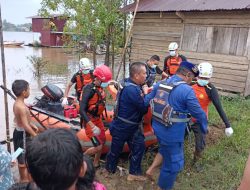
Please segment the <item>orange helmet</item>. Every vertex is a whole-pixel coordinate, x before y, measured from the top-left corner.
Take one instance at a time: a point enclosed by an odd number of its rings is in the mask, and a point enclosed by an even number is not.
[[[107,82],[111,80],[112,78],[112,73],[109,67],[105,65],[99,65],[101,66],[97,66],[94,71],[93,74],[96,77],[102,82]]]

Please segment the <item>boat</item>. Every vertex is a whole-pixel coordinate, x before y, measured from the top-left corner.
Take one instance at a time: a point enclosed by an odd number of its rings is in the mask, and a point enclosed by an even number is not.
[[[52,85],[47,85],[41,89],[45,95],[41,98],[37,98],[37,102],[33,107],[29,107],[31,112],[32,122],[42,131],[49,128],[65,128],[74,131],[76,134],[82,147],[83,151],[87,150],[89,148],[93,147],[91,140],[86,136],[85,129],[81,128],[79,115],[74,118],[69,118],[64,116],[63,111],[65,114],[65,110],[61,110],[60,105],[61,107],[61,102],[54,99],[54,103],[50,101],[51,97],[55,96],[56,92],[60,94],[56,99],[59,100],[63,96],[63,92],[58,89],[59,87]],[[105,132],[106,137],[106,141],[101,154],[106,154],[109,150],[111,145],[112,137],[109,130],[109,125],[113,119],[114,111],[114,106],[110,105],[107,105],[105,110],[102,115],[103,122],[106,129]],[[146,148],[156,144],[157,142],[156,136],[154,135],[153,130],[151,126],[151,113],[149,108],[149,112],[144,116],[143,130],[145,138],[145,142]],[[112,85],[110,85],[107,92],[110,92],[110,97],[114,98],[117,92],[116,88]],[[76,98],[72,97],[67,100],[72,104],[73,104],[75,109],[79,109],[79,105],[74,104],[77,103]],[[130,152],[127,144],[126,143],[123,149],[123,152]],[[48,97],[50,97],[47,106],[42,105],[44,101],[48,100]]]
[[[24,43],[24,41],[4,41],[4,46],[7,47],[19,47],[23,45]]]

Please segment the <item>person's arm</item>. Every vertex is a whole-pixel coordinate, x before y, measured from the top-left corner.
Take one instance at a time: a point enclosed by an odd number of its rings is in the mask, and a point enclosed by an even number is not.
[[[226,128],[230,128],[230,123],[225,113],[221,104],[219,95],[217,89],[211,84],[210,83],[208,87],[205,87],[206,91],[206,92],[211,100],[216,109],[224,123],[225,123],[226,127]]]
[[[92,84],[88,85],[87,85],[83,87],[82,98],[80,102],[80,114],[82,119],[83,119],[87,124],[90,120],[87,114],[87,113],[89,98],[90,100],[92,96],[93,98],[94,92],[92,89]]]
[[[241,179],[241,183],[237,190],[246,190],[250,189],[250,177],[249,179],[250,173],[250,155],[249,155],[245,168],[242,180]]]
[[[152,90],[149,94],[145,95],[144,100],[145,105],[149,106],[150,102],[155,96],[158,89],[160,83],[159,82],[154,85]]]
[[[162,71],[159,66],[155,66],[157,67],[154,69],[156,69],[156,73],[160,75],[163,73],[163,69]]]
[[[70,89],[75,82],[76,84],[76,80],[78,73],[75,73],[68,84],[67,85],[66,90],[65,88],[64,98],[67,98],[68,96],[68,92],[69,94]]]
[[[187,61],[187,59],[184,55],[180,55],[180,56],[182,60],[183,61]]]
[[[125,89],[126,90],[126,94],[128,97],[129,101],[135,105],[140,112],[144,114],[146,113],[148,109],[148,105],[146,105],[144,101],[144,97],[143,92],[138,88],[140,87],[131,86],[127,86],[129,87],[125,87],[124,91],[123,89],[123,94]]]
[[[162,75],[164,78],[168,78],[170,76],[165,72],[163,70]]]
[[[36,136],[38,134],[33,130],[32,126],[31,126],[29,121],[30,121],[28,117],[30,117],[29,114],[28,116],[26,112],[27,108],[25,107],[18,107],[18,110],[17,110],[19,114],[20,122],[21,122],[20,124],[24,129],[24,130],[32,136]]]
[[[65,88],[64,98],[67,98],[71,87],[72,87],[73,83],[70,81],[67,85],[66,90]]]
[[[207,127],[208,123],[206,114],[205,113],[202,109],[197,99],[193,90],[194,89],[190,89],[189,93],[187,95],[187,99],[186,106],[187,104],[187,109],[192,116],[192,117],[196,118],[198,123],[200,124],[203,135],[207,133]]]
[[[168,67],[166,63],[167,63],[167,61],[170,57],[171,56],[167,56],[164,60],[163,64],[164,68],[163,66],[163,70],[166,74],[168,71]]]

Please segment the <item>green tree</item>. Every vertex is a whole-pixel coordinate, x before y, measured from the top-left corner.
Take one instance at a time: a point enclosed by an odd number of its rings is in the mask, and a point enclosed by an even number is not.
[[[42,0],[41,5],[40,13],[44,15],[48,15],[53,12],[61,12],[64,16],[69,18],[69,24],[64,29],[65,32],[72,32],[80,36],[78,40],[73,41],[79,42],[82,36],[91,40],[93,51],[93,60],[95,64],[96,58],[95,52],[98,44],[105,43],[107,48],[105,59],[105,64],[109,65],[110,55],[110,43],[117,47],[122,43],[123,29],[123,14],[118,10],[124,5],[124,0]]]

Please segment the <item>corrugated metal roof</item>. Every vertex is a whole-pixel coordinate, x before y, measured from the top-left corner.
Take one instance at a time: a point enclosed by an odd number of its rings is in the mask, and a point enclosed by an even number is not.
[[[250,0],[140,0],[140,2],[138,8],[138,12],[149,12],[168,11],[196,11],[217,10],[235,10],[250,9]],[[134,11],[135,7],[135,3],[133,3],[123,8],[122,11],[127,12]]]

